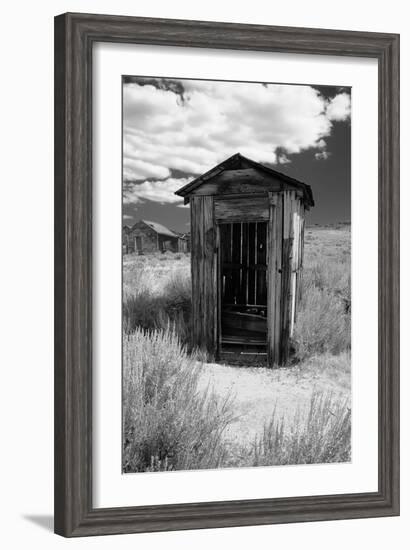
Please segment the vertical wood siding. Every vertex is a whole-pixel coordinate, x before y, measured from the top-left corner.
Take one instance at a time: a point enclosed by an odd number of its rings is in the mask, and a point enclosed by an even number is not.
[[[300,275],[302,263],[302,257],[303,245],[301,200],[296,196],[295,191],[284,191],[283,196],[283,228],[282,261],[282,284],[281,307],[282,331],[280,349],[280,363],[283,364],[287,362],[289,355],[289,341],[293,334],[296,318],[298,290],[300,283]]]
[[[215,250],[216,246],[215,239],[215,232],[213,205],[213,197],[207,196],[192,197],[191,204],[191,232],[192,246],[191,259],[192,281],[192,305],[193,315],[192,324],[193,346],[207,351],[212,356],[217,352],[217,332],[214,328],[218,321],[215,317],[217,300],[217,284],[215,286],[217,265]]]
[[[269,193],[269,216],[267,246],[268,265],[267,282],[267,347],[268,365],[273,366],[280,363],[280,359],[279,353],[280,347],[280,339],[281,335],[280,328],[280,298],[281,288],[282,240],[282,195]]]
[[[192,304],[193,313],[192,322],[193,346],[207,351],[211,357],[217,355],[221,336],[221,304],[267,305],[267,345],[268,365],[275,366],[286,363],[289,356],[289,343],[294,331],[300,289],[303,255],[304,207],[296,191],[269,192],[267,222],[247,221],[245,214],[242,221],[217,223],[214,211],[214,200],[212,196],[200,195],[191,197],[191,234]]]
[[[293,334],[296,318],[297,305],[300,295],[301,274],[303,261],[304,208],[300,199],[294,191],[285,191],[281,193],[269,193],[270,208],[268,234],[268,344],[267,348],[269,365],[273,366],[286,363],[289,356],[289,341]]]

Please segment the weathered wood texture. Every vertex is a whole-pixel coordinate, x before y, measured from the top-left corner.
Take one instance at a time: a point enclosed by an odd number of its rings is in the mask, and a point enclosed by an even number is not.
[[[262,192],[293,190],[301,197],[306,207],[315,206],[310,186],[273,169],[237,153],[176,191],[177,195],[184,197],[185,205],[189,202],[190,196],[199,195],[219,195]]]
[[[281,323],[280,310],[281,278],[282,256],[282,227],[283,221],[282,194],[269,193],[269,213],[267,253],[268,259],[267,294],[267,357],[268,365],[272,366],[280,363],[280,354],[279,356],[281,334],[280,327]]]
[[[269,193],[269,199],[270,205],[268,247],[268,355],[268,362],[270,366],[284,364],[288,361],[290,337],[292,337],[295,325],[303,256],[303,240],[304,208],[302,202],[294,191],[285,191],[281,193]]]
[[[223,171],[198,187],[192,192],[192,196],[197,195],[223,195],[228,194],[264,192],[270,191],[278,191],[282,189],[285,184],[275,177],[268,175],[254,168],[249,169],[229,170]]]
[[[213,210],[213,198],[206,196],[193,197],[191,204],[191,263],[192,285],[192,342],[193,346],[207,351],[211,357],[217,353],[217,334],[215,329],[218,320],[215,316],[217,299],[217,286],[215,286],[217,264],[215,256],[215,230]]]
[[[298,288],[302,263],[302,242],[301,219],[301,205],[300,201],[293,191],[285,191],[283,194],[283,224],[282,247],[282,272],[281,303],[280,307],[281,313],[281,322],[280,363],[283,364],[288,361],[290,339],[293,335],[296,318]]]
[[[240,192],[228,198],[215,196],[214,200],[215,208],[215,218],[217,222],[222,222],[261,221],[269,219],[268,201],[268,197],[266,193],[262,196],[256,195],[251,195],[245,196]]]
[[[248,338],[266,341],[269,366],[277,366],[288,362],[289,344],[295,325],[303,247],[303,235],[302,230],[304,205],[297,189],[247,195],[238,194],[226,196],[191,195],[192,275],[192,290],[194,298],[193,341],[194,345],[205,349],[212,355],[217,353],[220,342],[226,340],[244,341]],[[208,251],[204,253],[205,231],[209,231],[213,240]],[[249,315],[261,315],[261,323],[257,323]],[[213,288],[203,278],[210,276]],[[217,224],[219,237],[216,243]],[[252,312],[251,307],[261,308]],[[212,322],[212,334],[208,329]],[[238,330],[235,335],[235,322]],[[213,223],[214,231],[210,231]]]

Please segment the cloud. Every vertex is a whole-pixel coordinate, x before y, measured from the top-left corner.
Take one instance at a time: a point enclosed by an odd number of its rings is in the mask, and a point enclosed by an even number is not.
[[[351,100],[350,96],[346,93],[342,93],[337,95],[332,99],[331,99],[326,108],[326,114],[330,121],[345,121],[350,117],[351,113]]]
[[[124,154],[123,163],[123,178],[126,180],[140,179],[153,178],[167,178],[170,174],[170,170],[166,167],[157,165],[130,157]]]
[[[315,155],[314,154],[316,160],[324,160],[328,159],[331,154],[330,152],[323,150],[324,151],[316,152]]]
[[[284,154],[278,154],[277,157],[277,163],[280,164],[287,164],[291,162],[289,158]]]
[[[276,164],[290,163],[289,156],[310,149],[324,153],[319,158],[327,158],[325,138],[331,134],[333,121],[346,120],[350,114],[350,96],[342,92],[329,101],[311,86],[301,86],[183,80],[177,94],[174,86],[157,85],[150,80],[141,85],[132,81],[124,85],[123,96],[124,129],[123,140],[124,162],[123,171],[124,181],[134,182],[135,187],[125,187],[125,201],[153,200],[157,202],[178,202],[178,198],[173,195],[173,191],[184,184],[172,177],[173,170],[196,176],[208,170],[234,153],[240,152],[258,162]],[[136,180],[143,181],[137,185]]]
[[[143,202],[147,200],[163,204],[166,203],[180,203],[183,199],[174,194],[176,190],[190,182],[193,178],[168,178],[164,180],[147,181],[140,183],[125,183],[123,195],[123,204],[135,204]]]

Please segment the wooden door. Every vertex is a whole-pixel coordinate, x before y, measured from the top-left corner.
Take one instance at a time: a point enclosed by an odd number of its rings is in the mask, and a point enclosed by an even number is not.
[[[222,344],[241,344],[249,346],[266,346],[267,333],[267,245],[268,225],[266,221],[247,221],[234,223],[219,223],[219,274],[220,298],[219,302],[220,334]]]

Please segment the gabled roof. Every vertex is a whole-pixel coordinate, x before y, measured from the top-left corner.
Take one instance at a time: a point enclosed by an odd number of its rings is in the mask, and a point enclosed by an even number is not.
[[[239,153],[236,153],[207,172],[192,181],[175,192],[175,194],[184,197],[187,202],[189,195],[204,183],[226,170],[239,170],[249,168],[253,168],[272,176],[284,183],[284,188],[292,187],[303,191],[304,201],[307,206],[314,206],[314,202],[311,187],[308,185],[273,169],[245,157]]]
[[[140,220],[147,225],[157,233],[163,235],[173,237],[178,237],[178,235],[164,226],[156,222],[154,222],[146,220]]]

